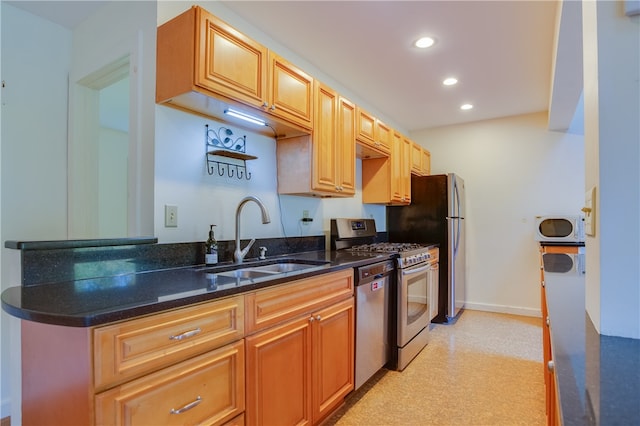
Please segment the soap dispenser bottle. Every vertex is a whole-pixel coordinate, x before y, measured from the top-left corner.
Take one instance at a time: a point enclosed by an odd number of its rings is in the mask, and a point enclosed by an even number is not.
[[[205,243],[205,265],[214,265],[218,263],[218,247],[217,242],[214,235],[213,227],[216,225],[210,225],[210,229],[209,233],[208,238]]]

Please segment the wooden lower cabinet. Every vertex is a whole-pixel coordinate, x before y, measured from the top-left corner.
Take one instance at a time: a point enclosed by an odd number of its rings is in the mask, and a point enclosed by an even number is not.
[[[221,425],[233,419],[244,411],[244,364],[244,340],[229,345],[98,394],[95,399],[96,425],[177,425],[196,424]]]
[[[118,425],[153,425],[198,424],[221,425],[233,419],[244,411],[244,295],[239,295],[98,327],[67,327],[22,320],[22,422],[23,426]],[[179,413],[171,414],[172,408]]]
[[[578,253],[579,249],[577,246],[540,246],[540,266],[541,296],[542,330],[543,356],[543,370],[545,386],[545,394],[547,425],[552,426],[561,425],[560,411],[557,390],[557,384],[555,372],[551,336],[551,330],[552,324],[548,313],[546,291],[546,286],[542,256],[546,253],[562,253],[573,254]]]
[[[303,425],[318,424],[338,406],[354,386],[354,301],[352,297],[329,307],[307,314],[246,338],[247,366],[247,404],[246,417],[248,425]]]
[[[150,425],[269,425],[318,424],[337,408],[354,386],[355,317],[354,312],[353,269],[344,269],[230,297],[97,327],[66,327],[27,321],[22,322],[22,417],[24,426],[115,425],[145,426]]]

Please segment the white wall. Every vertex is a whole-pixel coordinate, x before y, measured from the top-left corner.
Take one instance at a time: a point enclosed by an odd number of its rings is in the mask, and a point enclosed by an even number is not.
[[[362,205],[360,171],[360,161],[358,165],[357,193],[355,197],[343,199],[323,199],[312,197],[277,195],[276,143],[274,139],[228,124],[190,114],[163,106],[156,106],[156,138],[155,211],[156,235],[160,242],[174,242],[205,241],[210,224],[216,224],[215,235],[218,240],[233,240],[235,236],[235,213],[240,200],[250,194],[261,199],[269,210],[272,223],[262,224],[258,206],[254,202],[244,205],[241,215],[241,238],[264,238],[326,235],[329,230],[330,217],[374,217],[378,230],[385,231],[385,206]],[[222,126],[229,128],[236,137],[246,136],[246,153],[259,158],[245,162],[251,176],[251,180],[208,174],[205,159],[205,124],[217,131]],[[165,204],[178,206],[178,228],[164,227],[164,214]],[[302,225],[301,221],[303,210],[308,210],[310,217],[314,219],[309,225]]]
[[[2,245],[2,289],[20,284],[19,252],[3,248],[5,240],[54,240],[67,238],[67,127],[68,81],[75,48],[77,70],[80,77],[100,68],[109,54],[120,55],[133,45],[136,71],[145,76],[135,89],[136,101],[141,106],[136,117],[137,128],[133,129],[141,140],[138,156],[144,155],[137,184],[149,188],[142,197],[151,200],[153,192],[153,148],[155,76],[155,2],[113,2],[106,5],[93,20],[73,32],[2,2],[2,79],[7,84],[2,90],[2,220],[0,230]],[[20,399],[20,336],[19,321],[2,311],[2,320],[1,417],[11,415],[13,424],[21,424]],[[148,210],[147,219],[152,217],[153,203],[143,200],[140,205]],[[153,232],[152,220],[146,220],[149,235]]]
[[[467,243],[467,308],[532,315],[540,315],[538,244],[534,240],[534,220],[536,215],[553,214],[579,214],[583,203],[584,173],[584,144],[581,136],[548,131],[546,111],[540,113],[431,129],[411,134],[413,139],[431,151],[433,174],[455,172],[465,179],[467,206],[466,215]]]
[[[640,16],[628,17],[623,14],[622,2],[583,1],[585,140],[587,152],[586,189],[596,185],[596,236],[587,238],[586,306],[590,317],[596,328],[601,334],[635,338],[640,338],[640,196],[640,128],[638,121],[640,112]]]
[[[4,241],[15,239],[66,239],[66,134],[67,80],[71,51],[71,34],[68,30],[15,8],[2,2],[2,78],[6,85],[3,89],[2,110],[2,218],[0,239],[2,243],[2,290],[19,282],[19,260],[4,247]],[[1,372],[2,392],[2,418],[13,412],[12,417],[19,422],[19,405],[10,405],[10,394],[19,395],[20,389],[19,376],[11,376],[15,370],[19,374],[19,353],[8,351],[20,344],[18,322],[2,311],[2,368]],[[10,357],[18,363],[10,369]]]

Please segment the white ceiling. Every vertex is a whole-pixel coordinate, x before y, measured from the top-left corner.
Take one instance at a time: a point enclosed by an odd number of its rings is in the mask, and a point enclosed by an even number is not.
[[[470,1],[224,1],[225,6],[273,39],[322,71],[368,105],[374,106],[374,112],[388,118],[406,131],[548,110],[552,92],[557,97],[558,85],[551,91],[556,18],[559,2],[554,0]],[[105,1],[7,1],[12,4],[72,29]],[[421,35],[433,35],[438,41],[432,48],[423,51],[412,47],[412,42]],[[576,103],[570,100],[563,105],[563,117],[571,117]],[[456,86],[445,87],[440,83],[447,76],[455,76],[460,81]],[[459,105],[472,102],[474,109],[461,112]],[[562,122],[560,128],[569,124]]]
[[[551,72],[557,1],[253,1],[227,1],[225,5],[277,41],[314,65],[409,131],[438,126],[548,110]],[[413,47],[411,43],[421,35],[433,35],[438,41],[432,48],[423,51]],[[440,82],[451,74],[459,79],[457,86],[445,87]],[[468,102],[476,106],[471,111],[461,111],[458,106]]]

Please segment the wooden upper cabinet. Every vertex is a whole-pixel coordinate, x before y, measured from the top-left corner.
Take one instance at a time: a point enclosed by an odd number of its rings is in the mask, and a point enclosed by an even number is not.
[[[366,111],[356,105],[356,142],[357,140],[356,153],[357,157],[362,159],[386,157],[390,155],[392,140],[392,132],[390,128]]]
[[[402,137],[402,158],[400,175],[399,179],[401,180],[401,202],[408,204],[411,202],[411,167],[412,157],[411,159],[413,142],[405,137]]]
[[[411,150],[410,141],[397,132],[393,131],[392,138],[392,149],[390,157],[362,159],[362,197],[363,203],[394,205],[403,205],[410,204],[411,196],[410,170],[411,166]]]
[[[270,85],[269,98],[265,107],[270,113],[288,120],[309,129],[312,129],[314,79],[309,75],[297,67],[271,51],[269,53],[270,68],[269,77]]]
[[[313,175],[312,186],[314,190],[331,192],[338,191],[336,157],[337,159],[337,134],[338,104],[338,94],[330,88],[320,83],[316,83],[316,108],[313,139],[313,155],[314,161],[312,171]]]
[[[426,150],[428,149],[423,148],[422,157],[422,174],[426,176],[431,174],[431,156],[430,151]]]
[[[196,84],[211,90],[256,107],[262,107],[267,100],[267,68],[268,52],[266,48],[233,28],[213,15],[200,8],[195,8],[197,19],[199,26],[197,32],[198,36],[196,45],[197,53],[195,57],[197,65],[197,77]]]
[[[295,66],[200,7],[195,5],[189,10],[160,26],[157,33],[156,78],[156,102],[162,104],[227,121],[231,120],[223,113],[227,108],[232,107],[266,120],[270,127],[256,128],[238,120],[233,123],[273,137],[275,129],[277,139],[310,133],[312,126],[313,104],[313,78]]]
[[[410,158],[411,152],[411,148],[410,141],[395,131],[393,137],[391,178],[391,191],[390,204],[409,204],[411,196],[410,185],[410,167],[411,162]]]
[[[359,107],[356,107],[356,114],[357,140],[360,142],[374,146],[375,146],[375,123],[376,119],[370,114],[364,110]]]
[[[338,175],[337,180],[342,195],[355,195],[356,179],[356,137],[355,118],[356,108],[354,104],[347,99],[340,96],[338,106],[338,123],[336,159]]]
[[[403,147],[402,136],[398,133],[393,133],[391,164],[391,173],[390,178],[391,184],[390,186],[391,190],[389,203],[399,203],[403,201],[403,187],[402,177]]]
[[[388,154],[391,153],[392,149],[394,134],[394,130],[383,122],[377,119],[376,120],[376,129],[375,133],[379,148],[384,152]]]
[[[302,195],[326,197],[346,197],[355,195],[355,142],[354,105],[337,94],[334,90],[316,80],[314,97],[315,101],[313,131],[312,135],[289,138],[279,140],[276,147],[277,153],[278,192],[282,194]]]
[[[423,148],[419,145],[415,143],[412,143],[411,152],[411,173],[416,175],[421,176],[423,171],[422,164],[423,152]]]

